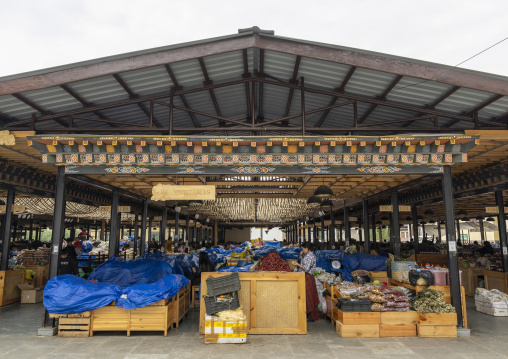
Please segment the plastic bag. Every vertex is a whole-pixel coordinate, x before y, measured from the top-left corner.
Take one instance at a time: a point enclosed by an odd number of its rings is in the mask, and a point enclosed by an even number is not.
[[[379,303],[373,303],[371,307],[371,310],[374,312],[381,312],[385,311],[385,309],[383,305]]]
[[[423,278],[421,279],[425,279],[427,283],[427,287],[433,285],[434,281],[434,278],[432,272],[425,270],[410,270],[408,276],[409,274],[409,283],[414,286],[418,285],[417,284],[418,279]]]

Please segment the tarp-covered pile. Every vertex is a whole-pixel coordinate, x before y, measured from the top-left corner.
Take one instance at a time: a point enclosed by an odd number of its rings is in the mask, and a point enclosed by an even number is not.
[[[96,269],[90,278],[99,282],[93,282],[70,275],[63,275],[52,278],[45,286],[43,303],[48,312],[56,314],[70,314],[79,313],[99,308],[109,304],[114,300],[117,307],[128,309],[142,307],[164,299],[170,299],[190,281],[180,274],[174,274],[174,268],[167,261],[145,258],[129,261],[119,258],[112,257]]]

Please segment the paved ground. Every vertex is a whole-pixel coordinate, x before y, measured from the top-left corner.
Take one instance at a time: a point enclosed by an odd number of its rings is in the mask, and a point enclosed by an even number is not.
[[[492,317],[475,311],[473,301],[468,297],[468,311],[469,325],[472,330],[471,337],[446,339],[406,338],[346,339],[338,337],[329,321],[321,320],[309,324],[307,336],[248,336],[248,344],[224,345],[204,344],[204,339],[198,336],[198,310],[192,311],[177,330],[173,328],[165,338],[159,333],[132,333],[132,337],[126,337],[124,333],[97,333],[91,338],[81,338],[37,337],[36,332],[41,323],[43,310],[42,305],[16,304],[0,308],[0,358],[26,359],[45,358],[122,358],[131,359],[152,358],[156,359],[183,358],[199,359],[212,357],[244,359],[251,358],[342,358],[440,358],[508,358],[508,341],[505,336],[508,331],[508,317]]]

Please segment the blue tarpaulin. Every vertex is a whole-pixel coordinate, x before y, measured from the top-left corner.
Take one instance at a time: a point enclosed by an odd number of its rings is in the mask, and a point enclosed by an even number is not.
[[[122,287],[126,287],[138,284],[146,284],[155,282],[170,274],[174,274],[173,266],[166,262],[142,258],[135,260],[128,261],[122,258],[116,257],[112,257],[103,263],[90,275],[89,279],[98,281],[102,283],[115,284]]]
[[[278,249],[282,248],[282,244],[280,242],[276,241],[263,241],[266,247],[267,246],[272,246]]]
[[[376,256],[368,254],[358,253],[351,255],[347,255],[341,250],[327,250],[325,251],[316,251],[316,266],[330,272],[341,273],[342,279],[346,281],[352,281],[353,279],[351,272],[361,269],[369,271],[386,271],[386,263],[385,265],[386,258],[381,256]],[[338,260],[341,264],[341,269],[336,270],[332,268],[331,263],[334,260]]]

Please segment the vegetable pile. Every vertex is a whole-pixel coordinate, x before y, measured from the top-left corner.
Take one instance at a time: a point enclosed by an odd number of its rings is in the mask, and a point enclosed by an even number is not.
[[[438,291],[430,289],[425,289],[417,294],[416,298],[413,303],[413,309],[422,314],[429,313],[455,313],[455,308],[451,305],[446,303],[443,298],[444,294],[442,291]]]
[[[262,264],[256,269],[259,271],[271,271],[288,272],[292,272],[290,267],[280,256],[277,252],[272,251],[266,255],[262,259]]]

